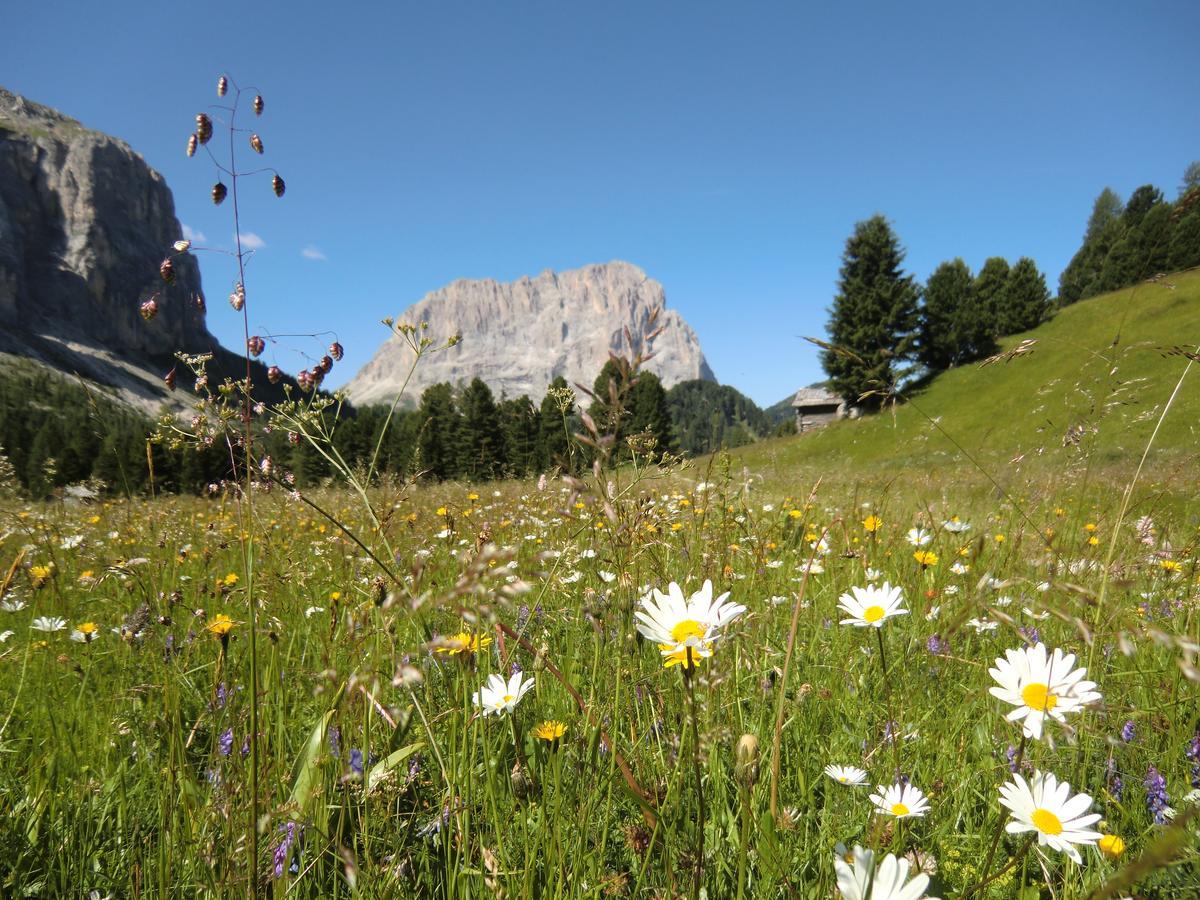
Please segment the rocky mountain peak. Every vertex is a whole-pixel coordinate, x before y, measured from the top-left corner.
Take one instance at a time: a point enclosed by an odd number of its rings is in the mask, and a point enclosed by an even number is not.
[[[630,262],[615,261],[557,273],[547,270],[535,277],[525,276],[506,284],[490,279],[460,279],[429,294],[396,318],[400,322],[428,323],[428,334],[438,340],[458,332],[464,340],[454,348],[423,358],[407,388],[406,399],[415,402],[426,387],[439,382],[462,383],[479,376],[498,395],[527,395],[537,403],[555,377],[590,386],[611,352],[628,355],[641,349],[641,341],[653,328],[662,328],[649,349],[655,354],[645,368],[659,376],[666,387],[689,379],[715,380],[693,331],[675,309],[666,309],[664,287]],[[355,404],[389,402],[397,395],[412,364],[411,350],[396,337],[388,339],[345,389]]]

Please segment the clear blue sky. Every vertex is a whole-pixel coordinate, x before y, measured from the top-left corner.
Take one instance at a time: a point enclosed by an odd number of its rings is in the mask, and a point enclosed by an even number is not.
[[[879,211],[890,217],[908,253],[907,268],[923,280],[941,260],[961,256],[976,270],[989,255],[1033,256],[1052,286],[1079,243],[1092,200],[1108,184],[1125,197],[1140,183],[1154,182],[1173,198],[1185,164],[1200,157],[1195,38],[1200,32],[1200,3],[701,3],[641,3],[32,3],[5,17],[0,83],[127,141],[168,178],[181,220],[214,243],[230,243],[229,208],[210,204],[210,164],[183,155],[195,114],[215,101],[214,82],[220,71],[260,87],[268,105],[258,128],[289,192],[276,202],[266,181],[249,187],[243,226],[263,240],[248,278],[254,326],[273,333],[336,330],[348,352],[327,385],[348,379],[386,337],[378,321],[457,277],[512,277],[614,259],[633,261],[665,285],[668,301],[693,325],[717,377],[766,405],[821,377],[817,355],[802,335],[823,335],[844,242],[855,222]],[[233,277],[225,261],[202,260],[211,329],[228,347],[241,347],[241,325],[224,301]],[[314,342],[287,340],[275,357],[290,370],[304,364],[289,348],[320,354]]]

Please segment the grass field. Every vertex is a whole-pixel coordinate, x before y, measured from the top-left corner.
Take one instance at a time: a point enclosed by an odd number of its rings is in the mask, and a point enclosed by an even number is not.
[[[1177,303],[1171,333],[1194,339],[1200,275],[1071,306],[1038,332],[1035,352],[1000,365],[951,371],[891,417],[845,424],[818,435],[772,441],[671,471],[629,467],[574,483],[371,487],[364,501],[337,487],[302,495],[279,489],[75,505],[6,503],[0,523],[0,894],[17,897],[293,896],[298,897],[836,897],[836,858],[894,855],[932,876],[926,892],[939,897],[1200,897],[1195,799],[1200,780],[1199,630],[1194,382],[1186,382],[1136,483],[1137,464],[1185,361],[1158,355],[1154,318]],[[1074,692],[1056,669],[1025,707],[1064,718],[1027,737],[989,671],[1000,657],[1039,645],[1075,654],[1099,697]],[[724,619],[691,607],[664,650],[639,632],[651,588],[700,592],[705,582],[746,609]],[[999,798],[1016,774],[1052,773],[1089,798],[1069,808],[1042,797],[1029,834],[1005,831],[1016,820]],[[880,628],[843,624],[842,598],[885,583],[899,588],[905,613],[891,616],[875,591],[859,614]],[[869,795],[898,784],[920,789],[929,804],[878,808]],[[1077,864],[1058,841],[1085,809],[1101,817],[1081,825]],[[827,765],[861,768],[861,787],[830,778]],[[494,674],[505,680],[496,696],[480,691]]]

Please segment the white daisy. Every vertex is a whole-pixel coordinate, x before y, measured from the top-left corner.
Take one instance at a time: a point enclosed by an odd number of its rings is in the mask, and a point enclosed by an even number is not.
[[[895,784],[888,787],[880,786],[876,788],[877,792],[869,796],[877,811],[897,818],[922,817],[929,811],[929,804],[922,791],[910,784]]]
[[[957,534],[965,532],[971,528],[970,524],[960,520],[958,516],[953,516],[951,519],[943,523],[943,527],[946,531]]]
[[[877,569],[868,567],[865,571],[864,574],[865,579],[869,582],[874,582],[880,580],[883,576],[883,572]]]
[[[6,642],[9,638],[13,636],[14,632],[11,630],[6,630],[0,633],[0,643]]]
[[[686,599],[678,583],[670,582],[667,593],[655,589],[640,600],[641,608],[635,612],[638,630],[645,638],[658,644],[666,666],[681,664],[690,669],[700,660],[712,655],[711,648],[719,629],[746,610],[742,605],[726,601],[729,596],[728,592],[713,599],[711,581],[706,580],[700,590]]]
[[[852,587],[850,594],[843,594],[839,599],[839,608],[851,617],[841,620],[841,624],[850,624],[860,627],[873,626],[879,628],[888,617],[906,614],[910,611],[904,608],[901,587],[892,587],[886,580],[880,588],[870,584],[866,588]]]
[[[1000,625],[996,622],[985,620],[981,620],[977,618],[971,618],[965,623],[973,628],[979,634],[995,631]]]
[[[922,527],[914,527],[909,529],[906,535],[907,541],[913,546],[918,547],[922,547],[930,543],[933,537],[932,533],[928,530]]]
[[[40,617],[33,620],[30,627],[33,629],[45,632],[55,632],[65,629],[67,625],[66,619],[58,617]]]
[[[832,764],[825,767],[824,771],[827,776],[838,783],[850,786],[861,786],[867,782],[867,772],[854,766],[844,766]]]
[[[950,570],[953,574],[960,575],[967,574],[970,568],[969,565],[959,560],[954,563],[950,568]]]
[[[473,702],[482,708],[483,715],[500,714],[512,711],[525,693],[533,687],[535,679],[531,677],[526,680],[521,672],[516,672],[507,681],[499,674],[490,675],[485,685],[473,695]]]
[[[18,599],[0,601],[0,610],[11,613],[20,611],[25,608],[26,604],[24,600]]]
[[[839,892],[846,900],[939,900],[924,894],[930,880],[928,875],[919,873],[906,883],[911,865],[908,859],[899,859],[891,854],[886,855],[876,869],[874,863],[875,852],[856,845],[847,860],[841,853],[835,854],[834,862]]]
[[[1037,832],[1038,844],[1065,853],[1078,864],[1082,859],[1074,844],[1093,845],[1103,836],[1086,828],[1101,818],[1099,813],[1085,814],[1093,802],[1091,797],[1081,793],[1070,797],[1070,786],[1065,782],[1058,782],[1054,774],[1035,772],[1031,785],[1018,774],[1012,774],[1013,781],[1002,785],[1000,803],[1011,811],[1015,820],[1005,827],[1009,833]]]
[[[1023,728],[1025,736],[1038,739],[1042,737],[1043,723],[1048,716],[1065,725],[1065,715],[1101,699],[1094,682],[1084,680],[1086,668],[1072,669],[1076,656],[1056,649],[1048,656],[1046,647],[1040,642],[1032,647],[1006,650],[1006,659],[997,659],[995,667],[988,671],[999,686],[988,689],[992,695],[1016,707],[1006,717],[1008,721],[1024,720]]]

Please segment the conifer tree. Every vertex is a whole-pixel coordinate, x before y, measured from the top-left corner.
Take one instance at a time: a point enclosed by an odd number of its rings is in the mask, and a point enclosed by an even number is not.
[[[832,389],[849,402],[877,408],[902,374],[898,366],[913,357],[916,338],[919,290],[912,276],[902,272],[904,252],[886,217],[876,215],[857,224],[844,249],[838,287],[828,325],[829,340],[834,349],[822,352],[822,365],[829,375]]]
[[[1003,292],[997,324],[999,335],[1015,334],[1034,328],[1044,320],[1049,313],[1050,305],[1050,296],[1044,277],[1033,260],[1027,257],[1021,257],[1010,271]]]
[[[418,412],[421,422],[419,441],[421,471],[440,480],[457,477],[460,473],[461,421],[450,384],[439,383],[430,386],[423,392]]]
[[[919,359],[931,371],[940,371],[984,356],[994,351],[994,326],[989,308],[978,299],[970,270],[962,258],[940,264],[931,275],[925,286],[920,328]]]
[[[974,288],[977,303],[983,308],[984,314],[990,322],[993,335],[1000,335],[1000,322],[1002,318],[1002,306],[1005,301],[1005,293],[1010,271],[1009,262],[1004,257],[990,257],[985,262],[975,279]]]
[[[666,392],[659,378],[653,373],[643,370],[638,373],[629,398],[630,413],[627,428],[628,435],[645,434],[655,440],[653,455],[657,456],[666,451],[673,451],[675,444],[672,433],[671,415]]]
[[[499,413],[491,390],[485,382],[476,376],[463,392],[460,403],[462,414],[461,445],[462,473],[473,480],[486,480],[497,477],[504,467],[504,436],[501,427]]]

